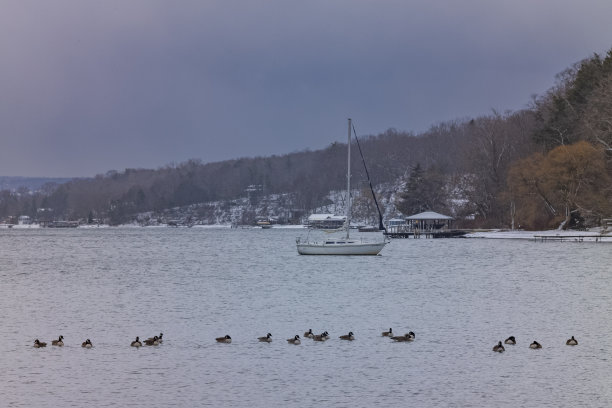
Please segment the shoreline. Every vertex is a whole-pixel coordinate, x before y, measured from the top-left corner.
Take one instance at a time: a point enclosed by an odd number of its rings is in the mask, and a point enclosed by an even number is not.
[[[556,240],[573,241],[571,240],[590,242],[598,241],[599,242],[612,242],[612,231],[597,226],[586,231],[568,230],[544,230],[536,231],[497,229],[479,230],[468,232],[462,238],[475,239],[491,239]],[[296,230],[307,229],[305,225],[275,225],[270,228],[262,228],[258,226],[252,226],[248,225],[235,227],[230,224],[201,224],[190,226],[171,226],[166,224],[142,226],[137,224],[123,224],[115,226],[111,226],[107,224],[93,225],[84,224],[74,228],[83,229],[91,229],[124,228],[128,229],[145,228],[172,228],[213,229],[294,229]],[[38,224],[17,225],[4,224],[0,224],[0,229],[31,230],[48,229],[42,227]],[[55,230],[74,229],[72,228],[48,228]]]
[[[500,229],[496,230],[470,232],[464,236],[465,238],[476,239],[511,239],[534,240],[557,240],[583,242],[612,242],[612,231],[606,231],[599,227],[590,229],[586,231],[566,230],[546,230],[542,231],[508,230],[504,230]]]

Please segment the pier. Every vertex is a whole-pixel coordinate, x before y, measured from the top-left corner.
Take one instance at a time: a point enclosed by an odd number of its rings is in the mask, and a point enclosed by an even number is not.
[[[603,242],[606,237],[608,240],[612,240],[612,236],[600,235],[534,235],[534,240],[541,242],[549,242],[547,241],[556,242],[584,242],[585,240],[589,242]]]
[[[435,238],[459,238],[464,236],[470,231],[462,230],[422,230],[414,229],[416,230],[408,229],[389,229],[389,231],[384,235],[390,238],[411,238],[415,239],[424,238],[428,239]]]

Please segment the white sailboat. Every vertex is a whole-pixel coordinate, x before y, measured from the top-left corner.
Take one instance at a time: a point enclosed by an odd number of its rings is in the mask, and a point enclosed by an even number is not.
[[[366,242],[362,240],[351,239],[349,235],[351,211],[350,185],[351,141],[351,120],[349,117],[348,122],[348,156],[347,179],[346,221],[344,227],[346,234],[344,238],[338,239],[327,239],[317,242],[308,241],[302,242],[299,236],[296,240],[297,250],[299,254],[304,255],[378,255],[388,242],[384,240],[376,242]]]

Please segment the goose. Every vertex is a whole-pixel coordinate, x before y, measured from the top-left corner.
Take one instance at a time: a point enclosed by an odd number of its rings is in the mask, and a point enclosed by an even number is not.
[[[142,345],[142,343],[140,341],[138,335],[135,340],[136,341],[131,342],[130,346],[133,347],[141,347]]]
[[[312,337],[314,341],[324,341],[328,339],[329,337],[327,332],[325,331],[319,335],[315,335]]]
[[[542,348],[541,344],[536,341],[532,342],[534,343],[531,343],[529,347],[532,349],[540,349]]]
[[[271,336],[272,337],[271,333],[267,333],[267,335],[262,337],[258,337],[259,342],[265,342],[270,343],[272,340]]]
[[[91,339],[86,339],[86,341],[82,343],[82,347],[85,348],[92,348],[93,346],[90,340]]]
[[[161,334],[158,336],[151,337],[146,340],[145,341],[145,342],[149,340],[154,340],[155,337],[157,337],[157,342],[161,344],[162,342],[163,333],[159,333]]]
[[[497,345],[494,346],[492,350],[495,352],[499,352],[500,353],[505,351],[505,350],[504,346],[503,346],[501,341],[499,341]]]
[[[504,342],[505,344],[514,345],[516,344],[516,341],[514,336],[509,336]]]
[[[158,345],[159,345],[158,337],[156,336],[152,337],[154,338],[150,338],[144,341],[145,345],[149,346]]]
[[[339,338],[343,340],[347,340],[351,341],[355,339],[354,335],[352,331],[351,331],[346,335],[341,335]]]
[[[294,338],[287,339],[287,342],[291,344],[298,345],[301,343],[299,336],[300,335],[295,335]]]
[[[304,337],[307,338],[313,338],[314,336],[313,331],[312,333],[312,329],[309,329],[309,331],[304,333]]]
[[[51,343],[52,345],[57,346],[64,346],[63,337],[64,336],[60,335],[57,340],[53,340]]]
[[[228,335],[223,336],[225,337],[220,337],[216,338],[216,341],[220,343],[231,343],[231,337]]]
[[[392,336],[391,339],[398,342],[409,342],[414,341],[415,337],[415,335],[413,332],[409,332],[402,336]]]
[[[570,346],[578,345],[578,343],[576,339],[575,339],[573,335],[571,338],[566,341],[566,345],[572,345]]]
[[[40,342],[37,338],[34,342],[34,346],[35,348],[39,348],[46,347],[47,343],[45,342]]]
[[[385,337],[392,337],[393,335],[392,328],[390,328],[389,331],[386,331],[382,332],[382,336]]]

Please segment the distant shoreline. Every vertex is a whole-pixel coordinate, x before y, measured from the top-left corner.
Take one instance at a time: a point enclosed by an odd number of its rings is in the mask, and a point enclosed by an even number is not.
[[[599,242],[612,242],[612,231],[608,231],[603,228],[592,228],[586,231],[568,230],[553,230],[535,231],[517,230],[497,229],[481,230],[467,233],[463,238],[476,239],[513,239],[532,240],[544,238],[544,240],[550,239],[550,240],[566,238],[565,241],[570,241],[574,238],[582,237],[581,241],[595,241],[595,237],[599,237]],[[75,227],[81,229],[129,228],[178,228],[215,229],[262,229],[261,227],[247,225],[235,227],[230,224],[198,224],[190,227],[186,226],[172,226],[167,224],[143,226],[136,224],[123,224],[115,226],[111,226],[106,224],[85,224]],[[13,229],[18,230],[45,229],[38,224],[20,225],[0,224],[0,229]],[[304,225],[274,225],[271,229],[303,229],[308,228]],[[73,229],[71,228],[52,228],[53,230],[64,229]]]
[[[606,231],[602,228],[593,228],[586,231],[568,230],[547,230],[543,231],[507,230],[501,229],[495,230],[471,232],[465,235],[465,238],[508,239],[516,239],[531,240],[542,239],[546,240],[548,238],[551,240],[555,239],[569,241],[573,239],[577,240],[581,237],[581,241],[594,242],[596,237],[600,238],[600,242],[612,242],[612,231]]]

